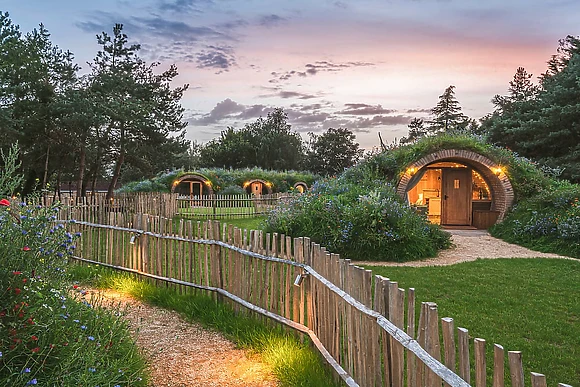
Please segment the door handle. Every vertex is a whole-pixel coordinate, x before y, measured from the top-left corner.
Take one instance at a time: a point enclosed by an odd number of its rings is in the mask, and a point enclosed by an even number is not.
[[[448,199],[448,195],[444,195],[444,200],[447,200]]]

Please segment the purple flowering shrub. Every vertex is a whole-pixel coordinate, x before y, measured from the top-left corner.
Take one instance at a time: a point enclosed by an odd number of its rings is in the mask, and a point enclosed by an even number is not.
[[[438,250],[449,246],[449,234],[429,223],[425,217],[415,213],[398,198],[392,186],[381,182],[354,184],[342,178],[319,181],[307,192],[294,200],[279,206],[271,212],[266,222],[267,230],[297,237],[305,236],[324,246],[333,253],[339,253],[342,257],[357,260],[390,261],[408,261],[434,256]]]
[[[535,196],[521,201],[513,207],[502,223],[495,225],[491,230],[492,234],[512,242],[542,251],[555,252],[573,257],[580,258],[580,186],[564,182],[553,185],[552,189],[544,190]]]

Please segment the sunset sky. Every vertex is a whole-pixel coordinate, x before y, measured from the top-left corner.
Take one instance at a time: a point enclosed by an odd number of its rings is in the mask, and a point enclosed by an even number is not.
[[[269,0],[102,0],[98,2],[71,0],[2,0],[0,10],[9,12],[12,19],[25,33],[42,22],[51,33],[53,43],[74,53],[84,72],[99,48],[95,36],[102,31],[111,32],[114,23],[123,23],[130,41],[142,44],[140,56],[148,61],[161,61],[163,68],[175,62],[180,72],[177,82],[191,84],[182,101],[186,111],[188,138],[206,143],[229,125],[238,128],[277,107],[284,108],[294,129],[307,138],[307,132],[320,132],[330,127],[345,127],[354,131],[361,146],[368,149],[379,145],[377,131],[387,143],[407,134],[407,124],[414,117],[425,118],[447,86],[455,84],[457,97],[466,115],[476,119],[492,111],[491,98],[496,94],[505,94],[517,67],[522,66],[536,77],[546,70],[546,63],[555,52],[560,38],[579,34],[580,6],[577,0],[304,0],[285,1]]]

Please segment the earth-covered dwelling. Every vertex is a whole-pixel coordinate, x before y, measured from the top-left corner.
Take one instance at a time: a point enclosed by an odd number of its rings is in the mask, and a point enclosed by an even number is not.
[[[501,165],[496,164],[487,157],[469,150],[455,149],[446,149],[431,153],[407,165],[405,171],[397,185],[397,193],[419,212],[425,213],[430,221],[445,226],[471,226],[483,229],[487,228],[503,218],[514,201],[514,192],[509,179]]]

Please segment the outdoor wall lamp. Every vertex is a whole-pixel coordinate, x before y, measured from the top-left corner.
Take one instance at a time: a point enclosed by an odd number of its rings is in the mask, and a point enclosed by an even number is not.
[[[138,239],[141,235],[143,233],[135,233],[137,232],[133,233],[130,239],[129,243],[133,245],[137,243]]]
[[[493,171],[497,177],[498,176],[501,174],[502,171],[502,168],[500,167],[495,167],[497,168],[493,168]]]
[[[297,276],[294,281],[293,285],[299,287],[301,286],[303,281],[306,276],[308,276],[308,273],[304,273],[297,275]]]

